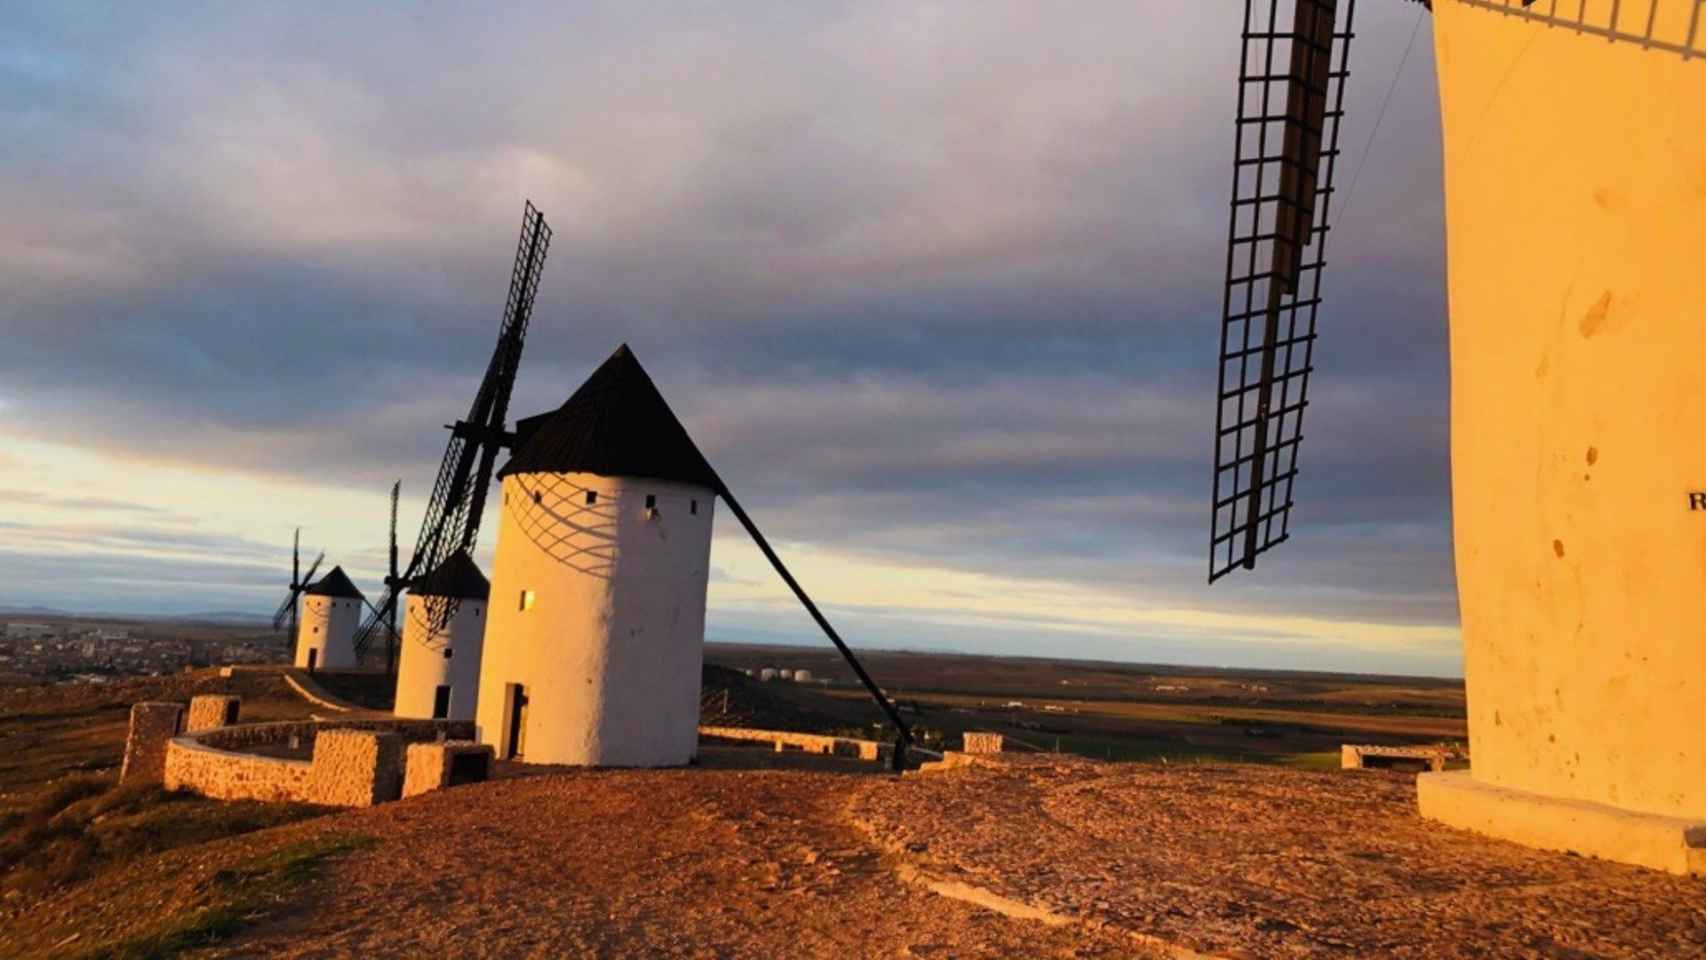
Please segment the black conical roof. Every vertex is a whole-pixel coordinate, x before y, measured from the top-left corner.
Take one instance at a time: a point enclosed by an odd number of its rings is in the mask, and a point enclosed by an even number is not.
[[[330,572],[304,589],[303,594],[343,598],[364,599],[364,596],[338,565],[334,567]]]
[[[411,592],[416,595],[485,600],[489,597],[490,583],[464,549],[458,550],[443,562],[436,570],[417,578],[410,586]]]
[[[521,421],[523,437],[510,461],[498,472],[500,477],[512,474],[585,472],[606,476],[643,477],[720,488],[713,471],[627,345],[621,345],[556,412]]]

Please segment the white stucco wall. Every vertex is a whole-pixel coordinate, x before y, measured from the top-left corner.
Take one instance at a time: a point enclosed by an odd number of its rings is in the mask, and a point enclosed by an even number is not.
[[[357,666],[353,641],[359,627],[365,604],[359,599],[304,595],[300,600],[299,627],[295,665],[305,669],[308,665],[308,650],[319,649],[317,668],[348,669]]]
[[[1706,278],[1706,62],[1626,40],[1615,42],[1451,2],[1433,5],[1442,116],[1452,375],[1452,460],[1456,561],[1463,630],[1473,777],[1484,784],[1651,814],[1706,819],[1706,744],[1694,733],[1706,698],[1706,512],[1690,502],[1706,485]],[[1590,0],[1582,12],[1587,23],[1611,23],[1639,37],[1652,24],[1655,39],[1680,44],[1690,31],[1691,3],[1665,0],[1654,7]]]
[[[709,489],[659,481],[580,474],[529,474],[505,477],[477,713],[478,737],[507,755],[508,684],[525,684],[528,700],[524,758],[527,762],[619,766],[666,766],[687,763],[696,751],[706,592],[714,502]],[[521,610],[523,590],[533,592],[532,609]],[[647,495],[658,498],[655,517],[644,508]],[[584,503],[586,490],[596,491],[596,504]]]
[[[475,716],[487,616],[486,601],[464,599],[446,629],[433,631],[426,599],[410,594],[405,603],[394,715],[401,717],[431,719],[437,686],[451,686],[448,720],[473,720]],[[446,649],[453,654],[446,659]]]

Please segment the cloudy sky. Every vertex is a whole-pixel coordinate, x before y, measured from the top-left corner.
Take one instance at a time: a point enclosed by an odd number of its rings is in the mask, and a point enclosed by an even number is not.
[[[465,413],[494,342],[524,197],[534,199],[556,229],[512,410],[554,408],[619,342],[629,342],[714,463],[854,644],[1159,661],[1452,674],[1460,670],[1451,556],[1439,141],[1429,24],[1414,3],[1360,3],[1341,184],[1331,260],[1293,540],[1212,589],[1205,582],[1213,398],[1241,6],[1228,0],[906,3],[407,5],[374,14],[278,5],[9,5],[0,23],[0,602],[88,610],[269,612],[283,591],[292,528],[377,593],[390,482],[403,478],[405,540],[412,539],[451,420]],[[713,639],[822,642],[727,515],[718,518],[709,632]],[[1364,162],[1376,115],[1412,35],[1416,42]]]

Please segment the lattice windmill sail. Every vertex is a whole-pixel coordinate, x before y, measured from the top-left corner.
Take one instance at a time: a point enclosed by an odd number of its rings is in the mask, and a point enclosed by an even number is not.
[[[1253,569],[1257,556],[1288,538],[1304,412],[1307,407],[1335,171],[1355,0],[1246,0],[1238,92],[1233,185],[1222,321],[1216,418],[1209,575],[1210,583],[1240,567]]]
[[[399,569],[399,552],[397,534],[398,514],[401,480],[395,481],[391,491],[388,529],[387,574],[383,582],[389,595],[404,586]],[[386,629],[386,653],[387,675],[394,677],[396,673],[399,636],[397,626],[396,605],[393,601],[388,608],[374,607],[372,612],[383,619]]]
[[[381,623],[394,621],[399,594],[409,579],[437,569],[455,552],[474,550],[497,452],[513,444],[514,435],[505,429],[509,402],[552,233],[541,213],[530,202],[526,204],[498,341],[467,417],[448,428],[452,431],[409,564],[403,575],[389,577],[385,594],[356,636],[356,653],[364,658]],[[433,598],[432,616],[439,627],[449,623],[459,603],[458,598]]]
[[[275,632],[283,630],[287,621],[289,625],[288,636],[293,649],[298,640],[298,601],[303,591],[314,582],[314,575],[325,555],[321,552],[310,565],[306,576],[300,573],[300,527],[293,534],[292,569],[286,596],[281,602],[272,620],[272,627]]]

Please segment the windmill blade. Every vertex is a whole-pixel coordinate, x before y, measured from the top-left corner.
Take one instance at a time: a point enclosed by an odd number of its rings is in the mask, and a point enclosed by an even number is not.
[[[398,577],[398,562],[399,556],[397,534],[397,523],[401,480],[395,482],[391,491],[388,550],[388,577],[391,581]]]
[[[314,583],[314,575],[320,565],[326,556],[322,551],[315,559],[310,566],[306,574],[298,584],[298,589],[304,589]]]
[[[1212,487],[1209,579],[1211,583],[1238,568],[1253,569],[1257,556],[1289,538],[1289,525],[1315,341],[1331,201],[1356,0],[1246,0],[1235,134],[1234,174],[1222,319]]]
[[[391,492],[388,547],[388,574],[385,583],[388,591],[394,591],[400,587],[398,566],[399,556],[397,536],[397,525],[401,482],[400,477],[394,484]],[[397,666],[397,645],[398,637],[396,625],[395,602],[390,605],[389,615],[384,618],[387,630],[386,670],[388,676],[394,676]]]
[[[276,632],[282,629],[285,621],[294,609],[297,598],[298,591],[292,588],[278,607],[272,619],[272,629]]]
[[[363,597],[363,604],[367,609],[369,613],[369,616],[378,616],[380,612],[377,606],[372,602]]]
[[[372,641],[381,629],[387,629],[386,625],[393,624],[395,619],[395,610],[402,593],[401,588],[392,588],[388,587],[378,603],[369,603],[369,613],[358,630],[354,640],[354,644],[358,660],[364,659],[371,646]],[[410,577],[406,576],[402,579],[406,582]]]
[[[435,569],[458,549],[473,550],[497,452],[513,443],[513,435],[504,429],[508,406],[552,233],[541,212],[528,201],[524,214],[498,341],[466,419],[451,426],[451,434],[407,570],[400,579],[404,582]],[[357,657],[364,658],[380,620],[394,615],[400,585],[389,585],[373,616],[362,625],[354,640]],[[444,610],[438,624],[444,626],[455,612],[453,603]]]
[[[293,615],[295,603],[302,584],[300,576],[300,527],[293,532],[292,561],[292,572],[287,594],[277,609],[272,619],[272,629],[276,632],[282,628],[286,618]],[[291,633],[294,637],[294,628]]]

